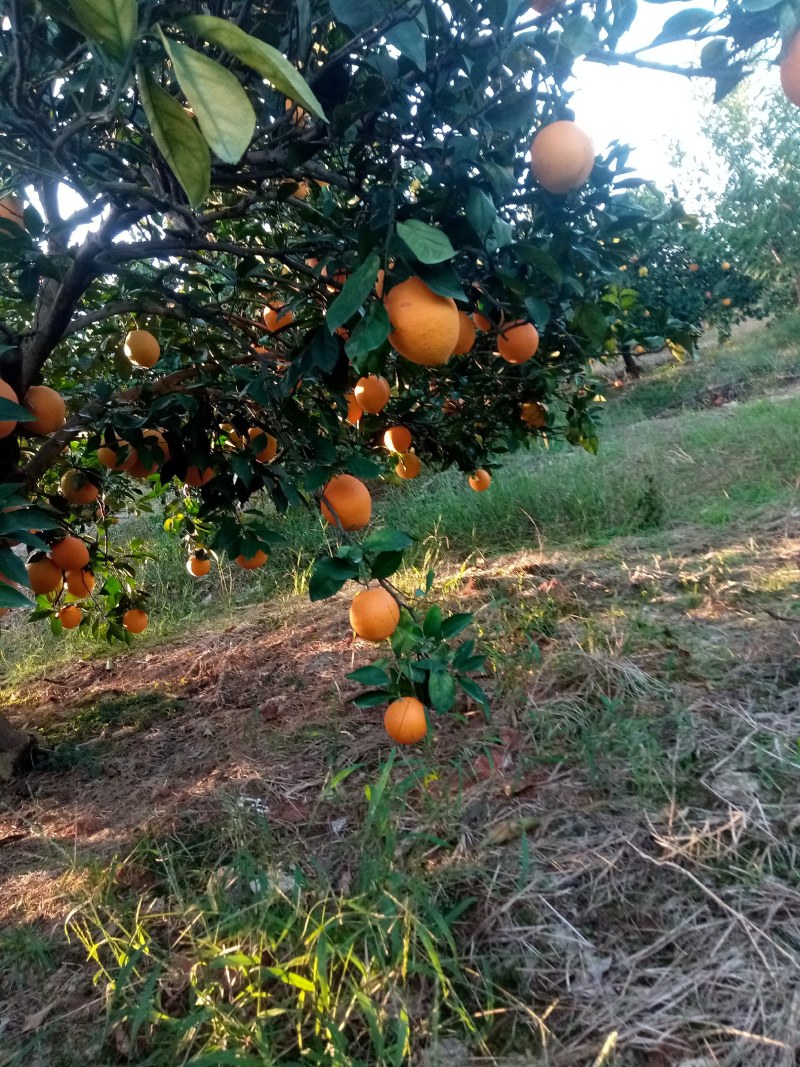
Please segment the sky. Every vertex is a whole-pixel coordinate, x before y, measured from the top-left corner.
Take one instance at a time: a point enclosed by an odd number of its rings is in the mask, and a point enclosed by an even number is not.
[[[580,61],[572,86],[576,90],[571,102],[578,124],[592,136],[597,150],[601,151],[615,139],[633,146],[630,163],[641,177],[654,180],[665,191],[676,178],[680,192],[691,210],[691,181],[674,170],[670,163],[672,143],[679,142],[690,157],[702,158],[708,151],[708,143],[700,132],[700,113],[704,106],[710,106],[713,93],[713,82],[623,65],[612,67]],[[684,3],[640,3],[634,26],[622,40],[618,51],[625,52],[652,42],[670,15],[686,7]],[[646,52],[645,56],[659,62],[686,65],[698,61],[699,49],[687,41]],[[759,81],[778,84],[778,71],[772,68],[759,76]]]

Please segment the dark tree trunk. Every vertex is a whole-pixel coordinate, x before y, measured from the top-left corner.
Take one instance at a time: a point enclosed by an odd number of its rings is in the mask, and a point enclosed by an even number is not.
[[[641,374],[641,369],[631,352],[623,349],[622,356],[626,371],[628,375],[633,378],[638,378]]]
[[[8,780],[19,765],[30,759],[36,746],[36,739],[33,735],[17,729],[13,727],[6,717],[0,712],[0,782]]]

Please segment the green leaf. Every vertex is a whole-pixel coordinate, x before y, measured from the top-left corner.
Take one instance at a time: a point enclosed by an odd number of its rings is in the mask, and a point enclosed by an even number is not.
[[[466,217],[479,239],[483,241],[491,230],[497,216],[497,212],[493,201],[488,195],[474,185],[470,190],[466,205]]]
[[[467,694],[487,712],[489,708],[489,703],[485,693],[479,685],[474,680],[464,676],[459,675],[458,680],[460,686]]]
[[[456,253],[447,235],[439,229],[417,219],[413,219],[406,222],[397,223],[397,231],[398,235],[420,262],[427,264],[435,264],[451,259]]]
[[[373,578],[380,579],[384,579],[389,577],[395,573],[403,564],[403,551],[389,551],[379,553],[372,561],[370,567],[370,573]]]
[[[0,583],[0,607],[5,608],[19,608],[23,607],[30,608],[32,605],[29,598],[19,591],[4,583]]]
[[[183,20],[181,24],[188,32],[194,33],[238,58],[242,62],[257,72],[275,88],[316,117],[327,121],[323,108],[303,77],[296,69],[279,51],[263,41],[248,34],[229,21],[212,16],[198,15]]]
[[[390,682],[389,675],[382,669],[374,665],[370,665],[354,670],[346,675],[347,679],[360,684],[384,687],[388,686]]]
[[[0,421],[8,421],[27,422],[35,420],[35,416],[30,413],[26,408],[5,398],[0,397]]]
[[[380,257],[373,252],[347,279],[341,292],[332,303],[328,309],[326,316],[327,327],[331,333],[350,319],[367,300],[374,288],[380,266]]]
[[[359,577],[359,568],[353,561],[334,557],[326,557],[317,561],[314,566],[309,583],[309,597],[311,601],[318,601],[335,595],[347,581]]]
[[[390,698],[390,693],[384,690],[370,690],[352,699],[353,704],[360,708],[367,708],[374,707],[387,702]]]
[[[19,531],[32,529],[45,530],[56,529],[60,524],[51,513],[39,507],[28,507],[17,510],[0,513],[0,536],[6,536],[19,537]]]
[[[353,455],[347,461],[344,466],[344,470],[362,479],[374,478],[380,476],[383,472],[383,467],[370,458],[360,455]]]
[[[678,12],[674,15],[667,19],[660,33],[655,39],[653,44],[674,40],[678,40],[706,26],[714,17],[714,13],[706,9],[690,8]]]
[[[442,613],[441,608],[437,605],[432,605],[426,614],[423,624],[423,632],[426,637],[438,638],[441,634],[442,620]]]
[[[197,118],[201,131],[211,149],[222,161],[233,164],[239,161],[249,145],[255,129],[256,116],[247,95],[234,75],[215,61],[182,44],[166,37],[162,32],[161,37],[171,61],[179,84]]]
[[[551,279],[556,285],[561,286],[563,279],[563,272],[555,258],[543,249],[535,245],[527,243],[519,243],[514,246],[517,254],[527,263]]]
[[[147,71],[140,69],[137,76],[143,107],[154,139],[161,153],[183,188],[191,205],[195,208],[206,199],[209,190],[211,161],[208,145],[194,121],[178,101],[159,87]]]
[[[375,0],[330,0],[330,7],[336,21],[345,25],[355,34],[360,34],[374,25],[384,17],[385,11],[376,10]]]
[[[0,573],[4,578],[28,588],[29,582],[27,571],[24,563],[16,554],[9,549],[4,548],[0,550]],[[5,582],[0,582],[0,589],[5,586]]]
[[[442,263],[419,268],[418,274],[431,290],[439,295],[463,302],[467,301],[460,279],[450,263]]]
[[[363,541],[363,549],[367,552],[374,552],[401,551],[409,547],[414,543],[410,535],[403,531],[391,528],[385,528],[370,533]]]
[[[70,0],[70,7],[86,35],[98,41],[114,59],[121,61],[126,60],[134,45],[138,23],[138,0]]]
[[[470,613],[458,613],[450,616],[442,622],[441,629],[441,637],[446,640],[450,639],[456,636],[468,627],[473,622],[473,615]]]
[[[451,675],[445,669],[430,673],[428,684],[428,692],[432,706],[439,712],[445,713],[451,710],[455,702],[455,683]]]
[[[50,617],[49,623],[50,629],[54,636],[60,636],[63,631],[63,625],[60,619],[55,614]]]
[[[395,26],[386,32],[385,37],[386,41],[412,62],[423,73],[427,67],[427,61],[426,42],[420,27],[415,20],[409,20]]]
[[[348,357],[353,363],[360,360],[381,346],[386,340],[390,331],[390,324],[387,312],[381,302],[376,301],[370,304],[365,315],[353,330],[350,338],[344,347]]]
[[[576,57],[584,55],[597,45],[598,35],[592,23],[586,16],[578,14],[568,19],[564,27],[560,42],[565,47]]]

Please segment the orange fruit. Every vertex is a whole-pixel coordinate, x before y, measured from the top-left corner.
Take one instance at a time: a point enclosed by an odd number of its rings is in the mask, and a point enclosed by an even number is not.
[[[4,380],[0,379],[0,398],[7,400],[18,405],[18,398],[16,393]],[[0,423],[0,439],[7,437],[13,432],[17,424],[16,420],[2,420]]]
[[[472,320],[476,328],[482,332],[491,332],[494,327],[488,318],[478,311],[474,311],[472,316]]]
[[[231,445],[236,448],[243,448],[246,443],[245,437],[235,429],[235,427],[230,423],[224,423],[220,425],[220,429],[228,438]]]
[[[65,571],[79,570],[89,565],[89,551],[84,542],[75,536],[67,536],[52,546],[50,550],[50,557],[55,564]]]
[[[400,457],[399,461],[395,467],[395,473],[401,478],[407,480],[415,479],[421,473],[421,462],[418,456],[414,453],[406,453]]]
[[[61,585],[62,579],[61,569],[47,555],[32,559],[26,566],[30,586],[35,595],[45,595],[54,591]]]
[[[526,362],[534,356],[539,346],[539,335],[534,325],[526,322],[518,322],[507,325],[498,336],[498,350],[503,359],[512,364],[521,364]]]
[[[7,219],[19,227],[24,229],[23,202],[15,194],[10,194],[0,198],[0,219]]]
[[[206,556],[200,556],[193,554],[187,561],[186,568],[188,573],[196,577],[206,576],[210,572],[211,566],[211,559]]]
[[[520,416],[523,422],[528,426],[532,428],[539,429],[546,427],[547,423],[547,412],[543,405],[537,402],[526,402],[521,405]]]
[[[786,46],[784,55],[780,63],[780,80],[783,91],[788,100],[797,106],[800,106],[800,32],[795,32]]]
[[[151,449],[154,445],[162,452],[163,458],[160,463],[156,460],[148,467],[140,460],[136,449],[131,447],[129,457],[123,462],[123,470],[131,476],[140,479],[144,479],[155,473],[159,467],[169,456],[169,448],[163,436],[158,430],[148,429],[143,432],[143,438],[151,440]]]
[[[82,612],[79,606],[74,604],[70,604],[63,607],[58,611],[57,616],[65,630],[78,627],[81,621],[82,616]]]
[[[69,470],[63,474],[60,483],[60,491],[65,500],[72,505],[81,506],[94,502],[99,497],[99,489],[85,474],[77,470]]]
[[[384,446],[388,451],[398,453],[405,453],[410,449],[412,442],[412,436],[410,432],[406,427],[400,426],[396,426],[388,429],[384,432],[383,439]]]
[[[383,301],[394,331],[389,334],[389,341],[401,356],[414,363],[426,366],[439,366],[445,364],[453,353],[459,340],[460,326],[458,310],[453,299],[435,294],[420,278],[413,276],[391,289]]]
[[[699,264],[692,262],[694,263],[690,263],[688,269],[692,272],[697,272],[699,269]]]
[[[347,402],[347,410],[346,421],[353,426],[357,426],[363,415],[363,410],[355,398],[354,391],[348,391],[345,395]]]
[[[721,303],[723,307],[730,307],[732,304],[732,299],[727,297],[722,299]]]
[[[731,268],[731,264],[727,261],[723,261],[721,264],[721,269],[724,271],[729,271]]]
[[[247,570],[251,570],[259,568],[267,562],[268,556],[264,551],[258,550],[252,557],[246,557],[241,554],[235,558],[235,563],[241,568]]]
[[[400,609],[395,599],[384,588],[365,589],[356,594],[351,604],[349,615],[351,626],[358,637],[374,642],[378,642],[390,637],[397,627],[400,619]]]
[[[91,595],[96,583],[95,575],[89,569],[75,570],[67,571],[65,575],[65,582],[68,592],[73,596],[79,599],[83,599]]]
[[[121,471],[123,466],[118,460],[118,452],[109,446],[103,445],[98,448],[96,452],[97,459],[100,465],[109,470],[114,471]]]
[[[310,192],[310,188],[304,180],[298,183],[296,190],[291,194],[295,198],[302,201],[306,200]]]
[[[122,621],[123,627],[129,632],[133,634],[140,634],[146,629],[149,621],[149,615],[142,609],[133,608],[128,610],[123,614]]]
[[[269,463],[275,458],[277,451],[278,444],[276,438],[261,428],[256,427],[248,429],[248,436],[251,443],[258,447],[264,444],[256,454],[256,460],[263,463]]]
[[[536,180],[547,190],[553,193],[562,194],[581,187],[587,180],[593,168],[595,155],[592,141],[573,121],[560,120],[542,127],[533,139],[531,150],[531,171]]]
[[[413,697],[406,697],[394,701],[387,707],[384,717],[384,725],[386,732],[392,740],[400,744],[412,744],[421,740],[427,733],[427,721],[424,707],[420,701]]]
[[[385,276],[385,270],[381,267],[378,272],[375,287],[375,292],[379,299],[382,299],[384,294]]]
[[[25,432],[43,435],[51,434],[61,428],[66,420],[66,407],[64,399],[54,390],[46,386],[30,386],[25,395],[23,405],[34,417],[35,421],[25,423]]]
[[[491,476],[486,470],[481,468],[475,471],[468,479],[470,487],[477,492],[482,492],[488,489],[491,483]]]
[[[340,526],[345,530],[356,530],[367,526],[370,520],[372,502],[369,490],[363,482],[349,474],[342,474],[333,477],[323,488],[320,508],[323,518],[334,527]]]
[[[390,397],[390,390],[389,383],[381,376],[371,374],[358,380],[354,390],[354,398],[356,402],[363,411],[372,414],[377,414],[384,408]]]
[[[265,308],[263,312],[263,321],[267,332],[272,333],[289,326],[294,322],[294,313],[289,310],[284,310],[285,305],[278,303],[273,303]]]
[[[160,346],[158,341],[152,333],[146,330],[135,329],[127,334],[124,343],[124,353],[131,363],[141,368],[152,368],[160,358]]]
[[[187,468],[184,482],[187,486],[194,487],[203,487],[215,477],[215,470],[209,466],[202,471],[196,466],[191,466]]]
[[[463,311],[459,310],[458,314],[459,318],[459,336],[453,354],[459,356],[467,354],[473,348],[476,338],[476,327],[473,321],[468,314]]]

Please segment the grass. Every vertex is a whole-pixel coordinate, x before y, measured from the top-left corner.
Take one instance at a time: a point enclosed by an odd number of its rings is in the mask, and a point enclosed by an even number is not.
[[[489,654],[493,721],[471,714],[437,720],[429,743],[394,753],[384,742],[377,711],[359,712],[318,679],[326,654],[347,657],[318,616],[292,605],[325,532],[305,515],[289,519],[290,544],[264,573],[189,584],[179,548],[149,519],[126,529],[157,547],[147,572],[165,620],[128,660],[130,693],[113,693],[116,677],[50,728],[64,749],[107,735],[94,766],[68,759],[32,781],[30,803],[13,796],[15,818],[43,823],[0,884],[0,904],[15,885],[26,920],[0,936],[0,966],[12,1039],[0,1053],[1,1066],[127,1062],[146,1067],[448,1066],[627,1067],[694,1061],[777,1067],[794,1056],[800,936],[796,798],[800,766],[796,613],[800,595],[796,520],[799,400],[764,396],[738,405],[627,424],[643,382],[609,404],[609,431],[599,458],[561,450],[511,458],[487,494],[469,494],[456,476],[438,475],[382,497],[379,516],[419,537],[406,582],[431,565],[444,565],[446,599],[476,613],[475,634]],[[195,656],[213,667],[196,698],[174,699],[169,677],[155,691],[135,684],[153,650],[195,627]],[[29,916],[32,876],[69,885],[64,935]],[[68,979],[84,981],[85,994],[31,1033],[20,1033],[20,1020],[58,996]],[[261,720],[235,699],[254,684],[261,698],[298,691],[285,718]],[[4,650],[10,681],[40,676],[48,642],[26,652],[12,643]],[[98,832],[63,840],[84,805]],[[122,796],[141,813],[132,832],[115,808]],[[260,617],[241,619],[241,605],[269,596]],[[297,611],[277,638],[269,619]],[[210,736],[212,774],[203,762],[203,731]],[[175,682],[187,663],[179,649],[172,662]],[[762,384],[776,379],[742,356]],[[227,620],[240,627],[226,645]]]

